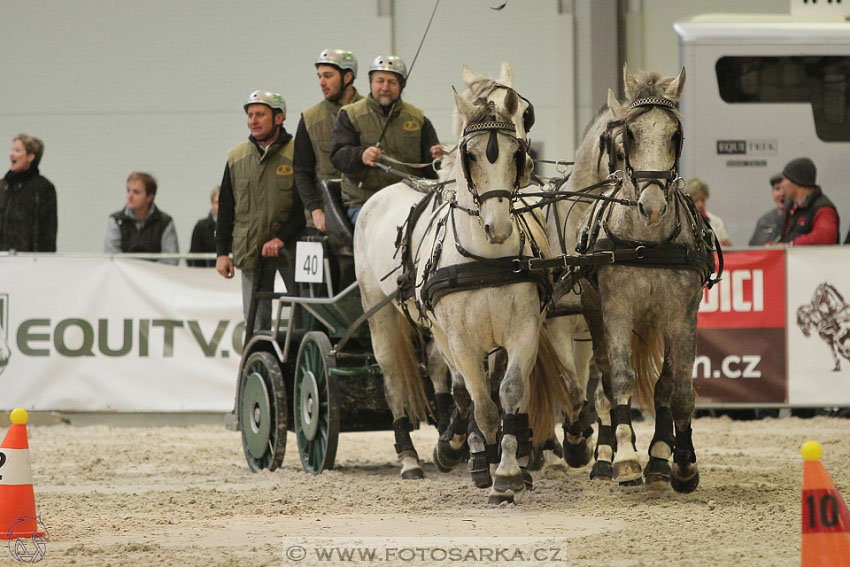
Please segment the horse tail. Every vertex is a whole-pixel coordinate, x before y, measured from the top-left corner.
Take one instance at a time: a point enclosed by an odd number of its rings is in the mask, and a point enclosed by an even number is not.
[[[655,416],[654,391],[655,385],[660,375],[664,354],[664,343],[662,335],[656,327],[643,326],[635,329],[631,339],[632,353],[631,361],[635,376],[635,400],[640,408]]]
[[[573,408],[568,387],[564,378],[569,373],[558,356],[548,336],[545,327],[541,327],[539,334],[539,344],[536,359],[529,376],[528,387],[526,391],[526,406],[529,417],[529,423],[533,434],[532,438],[538,443],[545,441],[553,431],[555,426],[555,405],[565,409],[569,414],[573,413]],[[568,415],[570,421],[574,421],[578,416]]]
[[[402,396],[406,413],[412,424],[416,424],[427,419],[429,412],[429,405],[420,370],[418,352],[414,344],[413,337],[415,331],[410,322],[404,314],[397,312],[397,319],[395,347],[395,357],[397,362],[399,375],[401,379]]]

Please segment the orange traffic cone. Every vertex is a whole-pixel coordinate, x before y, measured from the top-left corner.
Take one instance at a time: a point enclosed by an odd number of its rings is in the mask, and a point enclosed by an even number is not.
[[[820,460],[823,448],[816,441],[809,441],[802,446],[801,453],[804,459],[802,501],[802,567],[817,567],[821,566],[840,567],[850,567],[850,512]]]
[[[0,447],[0,540],[8,540],[46,535],[39,528],[36,514],[26,427],[28,413],[19,407],[11,412],[12,423]]]

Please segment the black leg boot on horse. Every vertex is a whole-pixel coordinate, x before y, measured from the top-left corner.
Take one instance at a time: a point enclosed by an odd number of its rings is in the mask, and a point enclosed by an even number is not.
[[[504,414],[502,422],[500,446],[501,450],[501,459],[494,475],[493,482],[488,503],[496,505],[506,502],[514,503],[527,489],[533,489],[532,478],[526,466],[520,465],[521,460],[527,464],[527,460],[531,447],[531,432],[528,425],[528,414]],[[513,459],[507,458],[511,455],[515,455]]]
[[[469,457],[469,448],[467,442],[467,436],[469,416],[469,409],[466,416],[460,415],[460,411],[457,407],[453,407],[446,429],[440,436],[434,450],[434,461],[440,471],[445,473],[449,472],[462,462]]]
[[[615,455],[613,466],[613,480],[624,486],[629,486],[640,485],[643,483],[641,466],[638,462],[631,460],[623,460],[618,462],[616,457],[617,447],[616,433],[619,426],[627,426],[631,432],[631,449],[636,452],[635,442],[636,438],[631,421],[631,408],[629,404],[617,405],[611,412],[612,427],[614,432],[615,448],[614,446]]]
[[[699,473],[696,462],[696,456],[692,441],[692,431],[689,421],[686,427],[680,428],[676,426],[676,447],[674,453],[674,464],[672,470],[671,481],[671,485],[676,492],[685,493],[693,492],[699,486]]]
[[[655,432],[649,447],[649,460],[644,471],[647,484],[653,489],[663,489],[671,483],[671,470],[668,457],[673,453],[675,446],[673,429],[674,427],[672,413],[670,407],[656,407]]]
[[[403,479],[407,480],[424,478],[424,473],[421,468],[418,456],[410,436],[410,431],[413,429],[407,417],[403,417],[393,421],[393,429],[395,436],[395,448],[398,458],[402,465],[401,475]]]
[[[468,440],[470,453],[468,463],[468,469],[472,478],[473,482],[477,488],[487,488],[492,486],[491,467],[495,468],[499,461],[499,443],[487,444],[484,436],[475,422],[474,417],[470,414]]]

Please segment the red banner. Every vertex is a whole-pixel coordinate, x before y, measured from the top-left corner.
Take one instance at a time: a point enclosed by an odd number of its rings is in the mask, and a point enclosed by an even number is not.
[[[784,327],[786,323],[786,303],[785,256],[783,250],[754,250],[728,253],[724,255],[724,270],[721,281],[710,290],[705,290],[698,317],[698,327],[702,329],[761,328]]]

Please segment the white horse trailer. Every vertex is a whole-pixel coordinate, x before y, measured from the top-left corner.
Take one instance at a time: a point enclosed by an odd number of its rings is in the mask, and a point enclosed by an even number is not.
[[[850,23],[840,18],[815,20],[794,15],[702,15],[673,25],[680,38],[680,59],[688,74],[681,105],[685,140],[680,167],[683,178],[699,177],[710,186],[709,210],[723,218],[735,247],[747,246],[757,219],[773,206],[768,178],[795,157],[808,156],[816,163],[818,184],[835,204],[840,216],[842,241],[850,220],[850,49]]]

